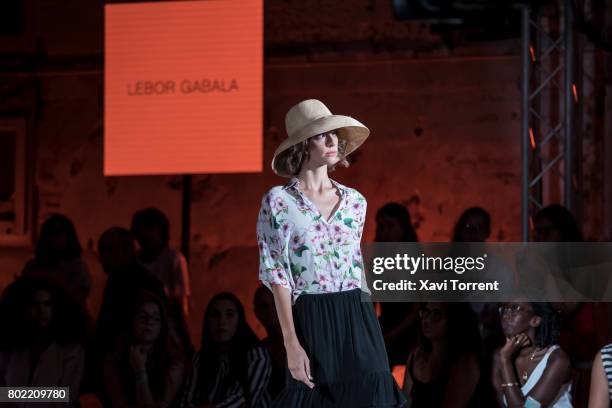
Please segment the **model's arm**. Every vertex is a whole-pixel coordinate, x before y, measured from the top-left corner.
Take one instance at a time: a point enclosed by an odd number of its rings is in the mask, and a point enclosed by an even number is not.
[[[610,403],[609,388],[608,381],[603,366],[601,352],[596,355],[594,360],[592,370],[588,408],[608,408]]]
[[[296,334],[293,320],[291,304],[291,294],[289,290],[279,285],[272,285],[276,309],[281,327],[287,356],[288,368],[293,378],[306,384],[308,387],[313,388],[314,384],[311,380],[310,365],[310,361],[304,350],[300,344]]]
[[[297,338],[294,325],[292,311],[292,277],[288,267],[289,263],[284,254],[284,248],[287,237],[283,234],[281,226],[283,223],[282,208],[272,208],[271,203],[276,199],[267,193],[262,200],[257,223],[257,239],[260,253],[259,278],[273,292],[276,309],[283,335],[287,356],[288,367],[293,378],[304,383],[310,388],[315,387],[311,380],[309,359]]]

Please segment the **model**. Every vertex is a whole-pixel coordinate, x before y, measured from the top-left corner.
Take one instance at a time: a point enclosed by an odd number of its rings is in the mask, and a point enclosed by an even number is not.
[[[273,293],[287,354],[288,371],[286,387],[274,401],[272,407],[401,407],[406,401],[391,375],[381,330],[367,292],[362,291],[363,261],[360,246],[366,211],[366,200],[360,193],[329,178],[328,173],[339,166],[348,167],[347,157],[365,141],[370,132],[362,123],[350,117],[332,114],[322,102],[313,99],[303,101],[290,109],[286,116],[287,139],[277,148],[272,161],[272,169],[277,175],[291,179],[286,185],[271,188],[263,197],[257,225],[257,233],[260,255],[259,278]]]

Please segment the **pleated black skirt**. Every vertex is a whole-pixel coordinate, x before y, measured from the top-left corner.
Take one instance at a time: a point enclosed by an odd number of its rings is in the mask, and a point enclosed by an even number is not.
[[[293,379],[287,368],[287,380],[285,388],[277,397],[271,406],[280,408],[307,407],[359,407],[366,408],[401,407],[407,402],[391,375],[381,330],[371,302],[362,301],[362,295],[366,300],[368,295],[359,289],[327,294],[305,294],[298,297],[293,308],[294,324],[299,341],[310,359],[312,376],[315,386],[312,390],[304,384]]]

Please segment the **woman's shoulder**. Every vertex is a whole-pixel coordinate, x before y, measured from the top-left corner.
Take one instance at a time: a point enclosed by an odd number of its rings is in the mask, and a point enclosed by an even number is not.
[[[548,363],[551,364],[559,364],[570,367],[570,359],[568,355],[561,347],[557,345],[551,346],[552,350],[550,352]]]
[[[355,188],[351,187],[349,187],[340,183],[336,182],[340,188],[341,188],[348,193],[349,197],[350,197],[355,200],[364,204],[366,203],[366,199],[364,195],[359,191]]]
[[[603,355],[608,355],[608,356],[612,355],[612,343],[606,345],[600,349],[600,353]]]
[[[268,204],[268,205],[274,200],[282,196],[287,186],[283,185],[277,185],[270,188],[263,194],[262,199],[262,204]]]

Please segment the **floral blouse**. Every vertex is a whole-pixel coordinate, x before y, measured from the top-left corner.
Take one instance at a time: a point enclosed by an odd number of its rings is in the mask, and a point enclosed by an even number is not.
[[[363,261],[360,246],[367,205],[365,198],[358,191],[331,180],[340,192],[340,203],[327,221],[315,206],[298,188],[298,179],[294,178],[284,186],[273,187],[263,198],[257,224],[257,235],[260,257],[259,278],[270,290],[273,285],[279,285],[291,290],[293,305],[300,294],[332,293],[360,288],[363,271]]]

